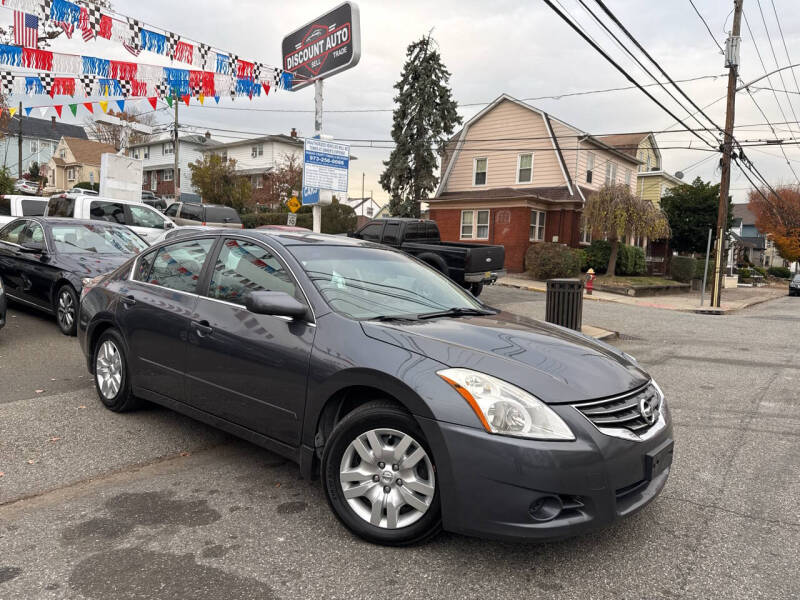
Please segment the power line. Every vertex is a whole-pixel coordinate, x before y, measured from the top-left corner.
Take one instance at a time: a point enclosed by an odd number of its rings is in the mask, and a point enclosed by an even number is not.
[[[597,44],[592,40],[563,13],[553,4],[552,0],[544,0],[545,3],[575,31],[613,66],[628,80],[637,87],[649,98],[663,110],[673,118],[677,120],[685,129],[693,134],[706,144],[711,145],[706,140],[687,125],[669,109],[651,94],[617,63]]]
[[[769,31],[761,3],[761,0],[757,0],[759,10],[765,30],[772,55],[775,62],[776,68],[780,69],[780,66]],[[788,94],[785,94],[794,118],[797,120],[798,118],[793,105]],[[787,87],[783,77],[783,71],[778,70],[778,74],[782,85],[785,91]],[[780,22],[777,16],[777,10],[776,13],[776,19]],[[784,47],[785,45],[785,38],[784,40]],[[774,9],[774,2],[773,7]]]
[[[697,15],[700,19],[708,32],[710,37],[719,49],[722,54],[724,54],[724,50],[715,37],[712,32],[706,20],[699,11],[692,0],[688,0]]]
[[[785,52],[787,59],[789,65],[793,64],[789,53],[782,27],[780,18],[778,16],[777,11],[774,0],[771,0],[771,2],[782,41]],[[800,94],[800,86],[796,75],[794,69],[790,69],[795,85],[798,94]],[[788,91],[784,90],[787,95],[788,98]]]
[[[780,148],[786,162],[795,178],[800,185],[800,179],[794,169],[784,149],[781,144]],[[751,99],[756,107],[765,119],[769,123],[768,119],[761,107],[756,100],[752,93],[748,88],[747,90],[748,94]],[[770,124],[771,129],[773,134],[777,137],[777,133],[774,127]]]

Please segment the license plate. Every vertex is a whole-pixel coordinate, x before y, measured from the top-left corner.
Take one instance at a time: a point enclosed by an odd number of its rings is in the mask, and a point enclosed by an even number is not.
[[[484,277],[487,279],[491,278],[491,271],[487,271],[486,273],[485,271]]]
[[[645,463],[647,478],[651,480],[672,465],[674,441],[669,440],[659,447],[647,453],[645,459]]]

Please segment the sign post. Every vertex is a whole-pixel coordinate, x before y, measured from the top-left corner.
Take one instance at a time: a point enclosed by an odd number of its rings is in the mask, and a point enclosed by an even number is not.
[[[294,75],[292,92],[314,84],[315,102],[314,123],[315,137],[322,139],[323,91],[323,82],[325,78],[355,66],[360,61],[360,13],[357,5],[352,2],[344,2],[325,14],[313,20],[284,37],[282,44],[283,68]],[[317,233],[321,232],[321,208],[319,200],[323,190],[334,189],[311,184],[306,181],[306,169],[304,163],[304,179],[303,204],[312,204],[313,231]],[[316,195],[307,188],[316,188]],[[345,187],[347,177],[345,168]],[[335,190],[347,192],[346,186],[343,190]],[[349,146],[347,159],[349,163]]]

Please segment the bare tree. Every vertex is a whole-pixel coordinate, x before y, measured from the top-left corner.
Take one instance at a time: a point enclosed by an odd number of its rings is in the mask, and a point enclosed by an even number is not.
[[[97,141],[112,145],[119,151],[122,139],[122,126],[102,123],[90,118],[85,120],[85,129],[88,137]],[[121,120],[134,123],[151,126],[157,125],[155,114],[151,112],[140,113],[116,112],[109,110],[107,115],[116,117]],[[147,135],[132,131],[126,140],[128,146],[146,141],[148,137]]]
[[[293,192],[300,192],[302,188],[303,166],[296,154],[284,154],[281,165],[265,175],[264,180],[265,194],[264,192],[265,203],[271,207],[278,207],[285,203],[292,195]]]

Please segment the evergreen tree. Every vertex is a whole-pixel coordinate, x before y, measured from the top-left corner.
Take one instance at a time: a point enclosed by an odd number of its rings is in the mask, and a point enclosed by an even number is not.
[[[670,248],[680,253],[697,253],[702,254],[706,252],[709,228],[713,230],[712,249],[716,238],[716,232],[719,198],[719,184],[706,183],[698,177],[690,184],[682,184],[669,189],[661,200],[661,208],[667,216],[672,233]],[[732,223],[732,205],[729,200],[727,229],[730,230]]]
[[[381,185],[390,195],[390,215],[405,217],[418,217],[420,213],[420,202],[425,201],[437,185],[439,180],[435,173],[438,166],[437,153],[441,154],[446,140],[462,121],[457,112],[457,104],[453,99],[448,85],[450,74],[443,64],[439,52],[432,46],[436,43],[429,35],[407,46],[407,58],[400,79],[394,86],[398,93],[395,99],[397,106],[393,113],[392,137],[395,144],[380,180]]]

